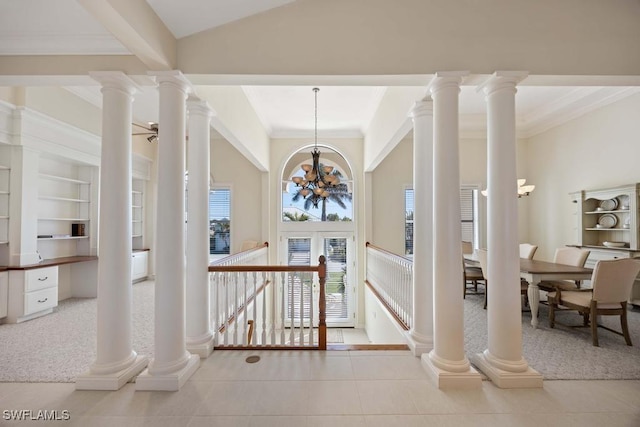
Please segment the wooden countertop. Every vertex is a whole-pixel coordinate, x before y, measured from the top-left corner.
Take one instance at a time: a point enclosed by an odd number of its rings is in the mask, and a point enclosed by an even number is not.
[[[83,262],[98,260],[98,256],[72,256],[70,257],[63,257],[51,259],[46,259],[39,263],[20,266],[6,266],[0,267],[0,271],[13,270],[26,270],[67,264]]]

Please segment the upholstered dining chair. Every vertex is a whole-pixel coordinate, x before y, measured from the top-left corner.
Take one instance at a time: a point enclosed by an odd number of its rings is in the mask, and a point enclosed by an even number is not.
[[[627,345],[631,347],[632,344],[628,329],[627,318],[627,300],[634,282],[640,271],[640,261],[628,258],[625,259],[603,260],[597,262],[593,271],[591,280],[592,288],[569,291],[564,291],[559,288],[555,291],[548,293],[549,303],[549,320],[551,329],[555,327],[555,312],[559,305],[582,313],[584,326],[591,326],[593,346],[599,346],[597,331],[598,326],[615,333],[624,336]],[[613,330],[597,323],[597,316],[617,314],[620,318],[622,332]]]
[[[467,287],[469,284],[473,286],[474,293],[478,293],[478,282],[484,282],[484,278],[481,269],[478,267],[466,266],[464,263],[464,257],[463,259],[463,272],[464,276],[463,281],[463,298],[466,298],[467,291]],[[462,254],[473,254],[474,251],[472,242],[462,241]]]
[[[538,248],[538,246],[536,245],[532,245],[528,243],[521,243],[519,246],[520,258],[529,259],[533,259],[534,255]]]
[[[476,257],[478,258],[484,278],[485,285],[485,289],[484,308],[486,309],[487,305],[488,283],[488,272],[487,249],[478,249],[476,252]],[[521,295],[525,295],[525,303],[526,299],[528,286],[527,282],[521,281],[520,286],[521,291]]]
[[[482,308],[487,309],[488,280],[488,271],[487,250],[485,249],[477,249],[475,252],[477,258],[480,264],[481,271],[484,279],[485,286],[484,307]]]
[[[570,265],[572,266],[583,267],[591,251],[572,247],[564,247],[562,248],[557,248],[555,253],[553,262],[559,264]],[[567,290],[575,290],[580,288],[580,281],[575,282],[564,280],[557,280],[553,281],[543,281],[539,284],[539,288],[548,292],[558,289]]]

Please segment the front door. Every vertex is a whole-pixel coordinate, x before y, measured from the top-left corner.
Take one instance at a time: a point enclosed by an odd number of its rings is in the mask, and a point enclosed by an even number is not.
[[[325,256],[327,265],[327,276],[325,285],[326,317],[327,327],[354,327],[355,312],[354,307],[354,286],[353,237],[353,233],[347,232],[306,232],[304,233],[284,233],[282,241],[282,248],[283,264],[292,265],[317,265],[320,254]],[[296,307],[291,307],[291,301],[299,301],[299,294],[308,295],[304,281],[290,281],[285,294],[287,313],[296,312]],[[318,282],[314,280],[311,290],[314,294],[313,301],[318,302]],[[316,326],[318,322],[317,308],[313,312],[313,322]]]

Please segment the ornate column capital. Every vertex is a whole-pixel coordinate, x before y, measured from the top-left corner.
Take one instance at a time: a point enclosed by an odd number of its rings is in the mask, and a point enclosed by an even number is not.
[[[218,114],[212,109],[207,101],[202,100],[196,96],[190,95],[187,100],[187,110],[189,115],[197,115],[206,117],[211,118]]]
[[[105,89],[111,89],[118,90],[125,93],[130,96],[132,96],[142,88],[124,73],[120,71],[94,71],[89,73],[90,77],[99,82],[102,86],[103,94]]]
[[[410,117],[415,121],[417,118],[425,116],[433,116],[433,101],[429,95],[425,99],[416,102],[413,107],[409,114]]]
[[[153,71],[148,73],[150,76],[154,77],[158,85],[170,85],[174,86],[182,91],[186,94],[192,93],[193,89],[190,81],[183,75],[181,71],[177,70],[172,70],[168,71]]]
[[[437,72],[435,76],[432,80],[428,86],[428,89],[431,94],[434,95],[443,89],[450,88],[456,88],[459,92],[459,87],[464,78],[469,75],[469,71],[450,71],[446,72]]]
[[[528,72],[524,71],[497,71],[492,75],[483,83],[477,87],[477,91],[483,91],[487,97],[488,96],[498,91],[507,90],[511,91],[515,94],[516,90],[516,86],[523,80],[528,77]]]

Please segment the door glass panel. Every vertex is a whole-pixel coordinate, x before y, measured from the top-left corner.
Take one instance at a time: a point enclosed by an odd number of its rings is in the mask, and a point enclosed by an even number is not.
[[[288,273],[287,278],[287,287],[285,296],[286,300],[285,306],[286,308],[286,318],[289,324],[292,318],[298,320],[302,317],[306,320],[310,319],[310,314],[312,283],[313,276],[309,273],[297,272],[299,273]],[[289,238],[288,243],[287,257],[289,266],[311,266],[311,238]],[[301,317],[301,309],[304,313]]]
[[[349,286],[347,286],[347,238],[324,238],[324,252],[327,263],[327,277],[325,285],[326,301],[326,313],[327,321],[336,320],[347,320],[348,316]]]

